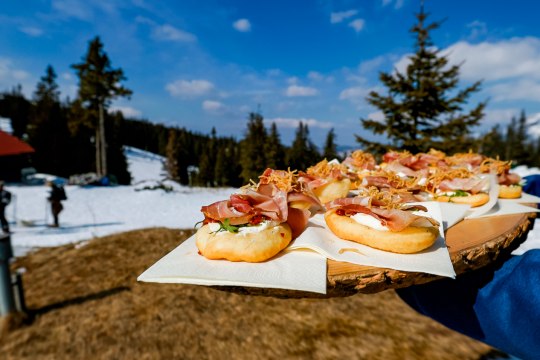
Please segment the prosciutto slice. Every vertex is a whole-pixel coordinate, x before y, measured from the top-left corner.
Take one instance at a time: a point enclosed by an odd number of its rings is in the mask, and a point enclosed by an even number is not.
[[[364,197],[362,198],[352,198],[359,200],[351,201],[345,201],[341,202],[343,205],[338,202],[328,203],[326,208],[338,208],[338,214],[346,216],[351,216],[358,213],[369,215],[379,220],[382,225],[388,227],[390,231],[399,232],[410,226],[425,226],[438,225],[437,221],[433,219],[414,214],[409,210],[417,210],[426,211],[425,207],[417,205],[405,207],[401,209],[384,209],[376,206],[368,207],[362,204],[369,200]],[[347,199],[338,199],[341,200],[349,200]]]
[[[295,202],[306,202],[315,212],[323,208],[319,200],[312,194],[297,191],[287,192],[279,189],[275,184],[268,183],[266,184],[260,184],[256,190],[249,188],[244,190],[240,193],[231,195],[229,199],[220,201],[207,206],[203,206],[201,210],[205,216],[206,221],[215,221],[224,222],[226,218],[231,225],[238,225],[251,223],[255,224],[259,222],[261,218],[276,221],[280,223],[287,222],[291,228],[293,234],[293,238],[299,235],[305,228],[311,214],[310,210],[298,209],[290,207],[288,203]]]
[[[515,185],[519,184],[521,180],[520,176],[514,173],[503,173],[498,176],[498,181],[499,185]]]
[[[439,184],[438,189],[442,191],[454,191],[459,190],[468,191],[474,194],[482,191],[489,183],[489,179],[486,177],[482,178],[455,178],[451,180],[444,180]]]

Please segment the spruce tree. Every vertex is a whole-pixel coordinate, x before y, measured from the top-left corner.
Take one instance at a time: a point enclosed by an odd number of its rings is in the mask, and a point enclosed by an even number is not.
[[[287,166],[294,170],[299,170],[304,171],[309,167],[320,161],[320,155],[316,147],[309,138],[309,132],[308,125],[300,122],[296,132],[295,138],[288,153],[287,160]]]
[[[2,93],[0,97],[0,116],[11,119],[11,126],[13,131],[13,135],[19,138],[23,138],[27,131],[27,127],[32,105],[30,101],[26,98],[22,92],[22,85],[18,85],[9,92]]]
[[[263,117],[260,113],[254,112],[249,114],[248,122],[247,126],[248,128],[245,136],[241,143],[241,155],[240,162],[242,167],[241,176],[242,180],[247,184],[251,180],[257,182],[259,177],[267,166],[267,158],[264,150],[267,139],[267,133],[263,121]]]
[[[496,124],[489,132],[482,137],[481,142],[481,148],[480,152],[485,155],[494,158],[500,157],[499,158],[503,159],[505,155],[504,138],[503,134],[501,133],[499,124]]]
[[[517,121],[515,117],[512,117],[512,118],[507,128],[505,139],[505,160],[511,160],[514,158],[514,154],[515,156],[514,150],[516,146],[516,142],[517,136],[516,137],[517,125]]]
[[[176,129],[171,128],[169,131],[168,141],[166,149],[166,160],[164,166],[169,178],[175,181],[179,181],[178,160],[178,133]]]
[[[217,146],[216,129],[212,128],[210,140],[207,143],[205,149],[200,158],[199,165],[198,181],[200,185],[208,187],[212,187],[216,185],[215,178],[214,179],[215,172],[215,168],[217,153],[216,155]]]
[[[522,110],[519,118],[516,124],[516,127],[514,133],[514,140],[513,159],[516,165],[522,165],[528,163],[529,154],[528,143],[529,141],[527,133],[528,128],[527,124],[527,120],[524,109]]]
[[[281,142],[279,132],[278,134],[277,126],[275,122],[273,122],[270,129],[270,133],[264,147],[267,159],[266,163],[267,167],[274,169],[284,169],[285,163],[285,149]]]
[[[53,174],[60,176],[70,176],[68,161],[70,135],[68,129],[66,111],[62,107],[59,100],[60,94],[56,80],[56,74],[50,64],[46,69],[46,73],[40,80],[37,85],[33,98],[34,104],[30,113],[28,129],[28,141],[33,146],[36,151],[33,158],[34,164],[38,171]]]
[[[96,133],[96,164],[98,175],[104,175],[108,172],[106,151],[107,147],[107,141],[105,135],[105,115],[109,106],[113,100],[119,97],[129,97],[133,92],[120,83],[126,79],[121,68],[113,69],[110,60],[103,48],[103,44],[98,36],[89,42],[88,50],[81,63],[70,66],[75,70],[79,79],[79,85],[78,96],[83,105],[87,108],[92,119],[92,123]]]
[[[131,175],[128,169],[127,159],[125,155],[123,147],[124,139],[123,135],[121,131],[124,119],[122,112],[118,111],[113,114],[108,114],[106,118],[110,119],[106,122],[106,131],[108,140],[107,145],[109,149],[107,153],[108,172],[109,182],[112,184],[129,185],[131,182]]]
[[[427,16],[422,7],[420,13],[416,15],[418,22],[409,30],[415,37],[415,52],[411,57],[405,72],[380,73],[380,80],[387,89],[387,94],[382,95],[372,90],[366,100],[384,114],[384,120],[361,119],[363,128],[377,135],[383,135],[389,143],[370,141],[364,137],[356,135],[357,140],[365,149],[379,154],[383,153],[390,147],[416,152],[426,152],[433,147],[449,153],[468,150],[472,143],[472,138],[468,135],[472,127],[478,125],[484,114],[485,102],[481,102],[468,112],[463,109],[471,95],[480,89],[480,81],[459,91],[458,86],[460,65],[449,66],[447,57],[440,54],[440,50],[435,47],[430,35],[431,31],[440,27],[440,22],[425,24]]]
[[[323,158],[328,159],[326,160],[330,161],[334,159],[338,159],[339,161],[339,156],[337,152],[337,146],[335,142],[336,135],[335,135],[333,127],[328,133],[325,142],[325,144],[323,152]]]

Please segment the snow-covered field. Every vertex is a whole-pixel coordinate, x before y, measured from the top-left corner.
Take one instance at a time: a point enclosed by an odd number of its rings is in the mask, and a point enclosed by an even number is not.
[[[229,188],[215,189],[186,187],[170,182],[165,183],[173,187],[173,191],[167,192],[163,190],[140,190],[145,187],[154,185],[163,178],[162,158],[156,155],[128,147],[126,152],[133,181],[131,186],[93,187],[66,186],[67,201],[63,201],[64,209],[60,216],[60,228],[51,228],[46,225],[52,223],[52,217],[46,199],[50,189],[45,186],[5,186],[14,196],[6,211],[12,233],[12,243],[15,255],[21,255],[33,247],[45,247],[61,245],[130,230],[153,227],[190,228],[202,219],[200,207],[228,197],[233,190]]]
[[[6,215],[11,224],[12,242],[15,254],[19,256],[36,247],[47,247],[61,245],[126,231],[151,227],[190,228],[203,218],[200,212],[200,207],[226,198],[234,191],[230,188],[214,189],[185,187],[168,181],[164,184],[172,186],[173,191],[167,192],[163,190],[140,190],[145,187],[154,185],[163,178],[163,158],[154,154],[127,147],[126,153],[134,184],[130,186],[102,187],[90,187],[66,186],[68,200],[64,202],[64,210],[60,215],[60,228],[51,228],[46,225],[52,223],[52,218],[47,201],[48,191],[47,186],[7,186],[14,196],[6,211]],[[514,171],[523,176],[540,173],[540,168],[517,167]],[[530,234],[530,238],[540,239],[540,227],[537,226]]]

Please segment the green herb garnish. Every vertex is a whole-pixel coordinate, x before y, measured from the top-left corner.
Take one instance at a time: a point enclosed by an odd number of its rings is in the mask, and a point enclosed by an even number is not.
[[[248,224],[244,224],[232,225],[230,223],[230,219],[226,218],[223,222],[219,222],[220,227],[217,231],[213,232],[216,233],[222,231],[227,231],[233,233],[238,233],[239,229],[242,227],[248,226]]]
[[[456,190],[454,194],[450,195],[450,197],[458,197],[469,196],[469,193],[465,191],[461,190]]]

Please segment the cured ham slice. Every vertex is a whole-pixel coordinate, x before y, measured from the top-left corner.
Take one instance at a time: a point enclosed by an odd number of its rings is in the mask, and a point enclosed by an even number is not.
[[[362,213],[373,217],[380,221],[382,225],[387,227],[392,231],[398,232],[410,226],[421,226],[438,225],[438,222],[433,219],[414,214],[412,210],[426,211],[425,207],[417,205],[413,206],[407,206],[400,209],[388,209],[375,206],[366,206],[370,200],[366,197],[355,197],[357,198],[341,199],[326,204],[327,209],[338,208],[337,212],[339,215],[350,216],[358,213]]]

